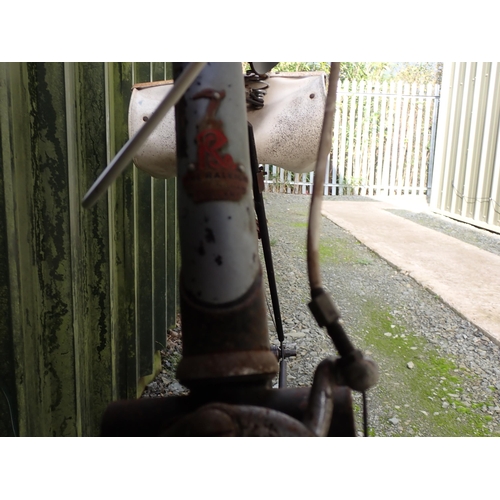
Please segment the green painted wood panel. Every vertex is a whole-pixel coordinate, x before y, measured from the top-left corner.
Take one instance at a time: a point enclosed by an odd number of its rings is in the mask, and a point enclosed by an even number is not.
[[[135,197],[134,201],[135,205],[136,280],[137,285],[136,294],[137,322],[136,328],[139,334],[139,377],[145,377],[153,372],[154,341],[153,326],[153,299],[151,287],[153,280],[153,261],[152,240],[153,236],[152,211],[152,177],[140,170],[135,168],[134,173]],[[134,83],[151,82],[151,63],[134,63]]]
[[[166,304],[167,292],[167,285],[166,220],[166,181],[161,179],[154,179],[152,187],[152,247],[152,266],[153,294],[152,298],[153,310],[153,330],[154,350],[160,350],[165,348],[166,344],[167,320]]]
[[[136,332],[135,280],[134,211],[134,174],[132,164],[128,167],[108,191],[110,228],[111,237],[110,241],[111,309],[113,358],[114,399],[135,398],[137,393],[138,371],[137,367],[138,343]],[[112,159],[128,139],[128,127],[127,123],[128,109],[132,84],[132,63],[107,63],[105,67],[107,78],[109,131],[108,132],[108,161]]]
[[[152,274],[152,217],[151,178],[148,174],[136,169],[134,173],[135,197],[135,229],[136,235],[135,239],[136,271],[136,300],[137,322],[136,327],[139,339],[139,376],[144,377],[153,372],[153,356],[154,352],[153,339],[153,319],[152,292],[151,287],[153,279]]]
[[[166,297],[167,301],[167,327],[171,328],[175,326],[179,308],[178,279],[180,267],[180,253],[177,220],[177,185],[176,187],[177,178],[166,180],[167,184],[166,192],[167,192],[166,210],[167,218],[167,233],[166,237],[167,245],[167,293]]]
[[[8,259],[0,257],[0,316],[2,320],[0,324],[0,353],[2,353],[2,363],[0,363],[0,436],[6,436],[10,437],[18,435],[17,422],[17,407],[16,386],[14,376],[16,366],[15,365],[14,349],[12,331],[11,302],[9,280],[9,268]],[[5,224],[0,224],[0,256],[8,256],[8,249],[7,228]],[[6,212],[4,188],[4,178],[0,174],[0,221],[6,221]],[[6,127],[7,121],[4,115],[4,120],[0,119],[0,137],[7,137],[2,132],[2,126]],[[6,80],[2,79],[0,85],[0,100],[4,100],[8,97],[1,91]],[[0,143],[0,165],[3,165],[3,148]]]
[[[67,100],[67,129],[70,158],[68,165],[71,227],[72,275],[71,279],[73,287],[76,386],[79,430],[80,435],[92,435],[94,429],[99,427],[100,416],[112,398],[112,385],[101,381],[108,379],[112,369],[111,354],[111,334],[109,258],[109,232],[106,200],[97,209],[85,210],[81,208],[81,199],[107,162],[105,87],[104,66],[98,63],[65,63],[65,85]]]
[[[127,116],[133,82],[165,79],[171,76],[171,64],[165,63],[0,63],[0,313],[5,319],[0,326],[0,435],[14,435],[5,391],[12,405],[15,430],[24,436],[79,436],[98,435],[101,415],[107,404],[114,399],[137,397],[146,381],[157,369],[158,351],[165,342],[166,329],[175,322],[177,277],[178,264],[175,207],[175,181],[154,180],[131,165],[97,204],[89,211],[81,209],[81,199],[99,173],[128,139]]]
[[[73,319],[69,226],[69,205],[65,116],[64,69],[62,64],[9,64],[6,69],[9,124],[2,128],[3,165],[6,199],[6,222],[8,230],[13,336],[17,368],[16,381],[18,389],[19,425],[21,435],[43,436],[76,434],[76,419]]]

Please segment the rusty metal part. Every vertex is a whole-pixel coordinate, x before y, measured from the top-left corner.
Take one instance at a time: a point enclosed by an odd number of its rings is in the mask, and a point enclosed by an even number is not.
[[[362,391],[363,409],[363,429],[364,437],[368,437],[368,413],[367,402],[366,391]]]
[[[281,388],[286,388],[287,386],[287,374],[288,372],[287,367],[287,363],[285,359],[281,359],[279,362],[279,366],[278,387]]]
[[[349,381],[356,386],[364,384],[368,380],[374,385],[378,378],[378,373],[374,374],[374,367],[376,372],[376,366],[372,361],[357,357],[351,359],[347,358],[328,358],[323,361],[317,366],[307,408],[303,421],[307,428],[317,436],[326,436],[330,428],[335,406],[339,403],[334,400],[335,391],[339,385],[345,386],[345,379],[346,365],[354,374],[349,376],[356,378],[356,382]],[[345,402],[341,406],[340,412],[344,412],[349,405]],[[349,413],[343,413],[348,420],[352,414],[352,406]],[[367,416],[366,409],[364,414],[365,428],[365,436],[366,434],[366,428]],[[366,404],[364,389],[363,391],[363,400]],[[361,354],[358,350],[354,353]],[[357,381],[358,376],[361,382]],[[368,376],[365,372],[370,372]]]
[[[346,385],[352,389],[360,392],[365,391],[373,387],[377,384],[379,377],[379,372],[376,363],[372,360],[363,356],[362,352],[358,350],[354,350],[353,352],[336,360],[336,371],[335,375],[338,385]]]
[[[265,191],[265,183],[264,178],[266,174],[263,167],[261,165],[257,173],[257,181],[260,194],[261,193]]]
[[[317,436],[327,436],[334,407],[333,394],[336,386],[347,386],[359,391],[365,391],[365,386],[372,387],[378,380],[378,371],[376,365],[370,360],[364,359],[359,351],[354,351],[353,355],[335,359],[329,358],[322,361],[316,369],[308,405],[304,419],[304,424]]]
[[[267,326],[267,314],[261,272],[245,295],[239,300],[224,306],[214,306],[201,303],[189,296],[181,285],[181,307],[183,338],[183,357],[178,367],[177,376],[184,385],[191,388],[201,383],[206,386],[207,380],[217,384],[224,383],[223,378],[246,377],[250,376],[268,382],[278,371],[278,363],[270,348]]]
[[[181,361],[177,372],[177,376],[183,385],[192,388],[196,385],[207,385],[207,383],[212,383],[216,384],[225,383],[229,384],[242,382],[239,377],[252,377],[252,380],[258,381],[263,378],[265,382],[277,373],[276,357],[269,351],[263,350],[247,350],[238,352],[228,352],[205,354],[197,356],[184,356]],[[229,378],[234,380],[225,380]]]
[[[264,98],[270,85],[264,82],[269,77],[266,75],[260,75],[250,71],[244,77],[247,108],[249,110],[259,110],[265,105]]]
[[[147,398],[112,402],[107,408],[103,416],[101,427],[101,435],[108,437],[153,437],[162,435],[170,427],[182,418],[201,407],[214,402],[219,402],[235,405],[242,405],[259,406],[281,412],[298,421],[303,421],[310,397],[310,388],[278,389],[259,389],[250,386],[243,390],[224,387],[217,391],[194,391],[188,396],[180,396],[164,398]],[[356,435],[352,406],[351,391],[345,387],[334,387],[333,392],[334,410],[327,436],[336,437],[351,437]]]
[[[326,436],[329,431],[334,410],[339,401],[334,401],[334,397],[335,391],[339,389],[340,381],[338,366],[339,366],[340,359],[327,358],[320,363],[316,369],[307,409],[303,420],[305,425],[317,436]],[[352,416],[352,403],[348,397],[341,406],[341,411],[344,412],[344,417]]]
[[[373,386],[378,380],[378,373],[376,365],[370,360],[364,359],[359,351],[355,351],[354,355],[339,359],[328,358],[322,361],[317,367],[304,420],[304,424],[317,436],[326,436],[329,430],[334,407],[333,395],[337,386],[348,386],[363,392],[363,399],[366,404],[364,385]],[[365,409],[364,419],[366,424],[367,419],[367,414]],[[365,436],[366,434],[366,425],[365,423]]]
[[[334,302],[330,295],[321,288],[311,290],[312,300],[308,305],[319,326],[322,327],[332,324],[340,319],[340,313]]]
[[[164,436],[192,437],[215,436],[240,437],[314,437],[313,433],[297,420],[281,412],[264,407],[244,405],[232,405],[220,403],[214,403],[202,407],[181,419],[165,431]]]
[[[354,390],[361,391],[365,391],[377,384],[379,376],[377,365],[371,360],[364,358],[362,352],[355,349],[339,321],[340,315],[330,295],[321,288],[312,290],[313,299],[309,305],[311,311],[318,322],[319,326],[326,326],[328,333],[341,357],[338,361],[337,365],[337,372],[335,376],[338,385],[346,385]]]
[[[308,406],[304,420],[304,424],[317,436],[326,436],[328,431],[333,412],[334,405],[333,396],[333,388],[337,385],[334,374],[335,360],[327,359],[321,362],[316,369]]]
[[[284,358],[293,357],[297,355],[297,350],[295,347],[291,348],[284,347],[282,351],[281,346],[276,346],[272,345],[271,348],[271,352],[275,355],[278,360]]]
[[[322,362],[316,371],[313,388],[284,389],[274,390],[251,387],[212,386],[209,391],[199,387],[188,396],[115,402],[109,405],[103,418],[102,436],[343,436],[356,436],[350,388],[336,386],[338,360],[328,359]]]
[[[197,300],[213,306],[220,306],[237,301],[249,290],[259,272],[260,264],[252,205],[253,201],[250,187],[251,173],[249,161],[247,119],[245,111],[243,79],[241,73],[241,63],[208,63],[196,81],[187,91],[176,107],[176,144],[178,175],[177,189],[179,236],[182,266],[182,286]],[[181,73],[187,63],[173,63],[174,76]],[[208,110],[210,105],[219,107]]]

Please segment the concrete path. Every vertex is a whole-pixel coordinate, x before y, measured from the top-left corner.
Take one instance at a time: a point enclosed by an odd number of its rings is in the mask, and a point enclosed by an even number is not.
[[[398,216],[386,211],[397,207],[388,203],[380,201],[323,201],[323,215],[348,231],[362,243],[399,269],[405,271],[419,283],[439,296],[450,306],[482,330],[496,343],[500,345],[500,256],[491,253],[459,240]]]

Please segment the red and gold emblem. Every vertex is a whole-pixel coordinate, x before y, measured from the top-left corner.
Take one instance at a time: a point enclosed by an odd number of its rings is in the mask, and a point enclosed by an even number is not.
[[[244,172],[243,167],[235,162],[230,154],[221,152],[228,142],[223,130],[223,125],[221,120],[216,119],[216,114],[222,100],[225,96],[225,91],[216,91],[208,89],[193,95],[194,99],[206,98],[210,100],[206,114],[199,126],[199,131],[196,138],[198,153],[198,162],[183,178],[184,187],[191,198],[197,203],[212,201],[239,201],[247,191],[248,179]]]

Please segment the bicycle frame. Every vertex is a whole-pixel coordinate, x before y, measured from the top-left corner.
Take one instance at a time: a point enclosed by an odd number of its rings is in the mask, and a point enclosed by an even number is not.
[[[252,198],[252,177],[249,158],[248,134],[241,66],[235,65],[208,63],[199,78],[189,89],[176,107],[178,186],[178,202],[182,269],[180,277],[181,311],[183,335],[183,357],[178,370],[179,380],[193,390],[197,384],[213,379],[234,380],[237,376],[268,381],[277,371],[277,360],[270,351],[265,303]],[[174,73],[183,70],[182,65],[174,65]]]
[[[342,356],[339,360],[327,359],[318,366],[312,388],[290,389],[271,389],[271,382],[278,372],[278,360],[270,348],[261,263],[259,258],[252,186],[254,182],[256,158],[246,116],[245,90],[240,63],[207,63],[176,105],[176,119],[179,231],[182,266],[180,276],[181,317],[183,354],[177,373],[178,380],[191,390],[189,396],[116,402],[109,405],[102,420],[102,435],[200,435],[355,436],[355,431],[350,388],[364,390],[375,383],[373,372],[367,375],[366,362],[350,344],[338,323],[338,315],[320,288],[313,290],[312,311],[322,326],[326,326]],[[188,63],[174,63],[174,75],[176,82],[185,73]]]

